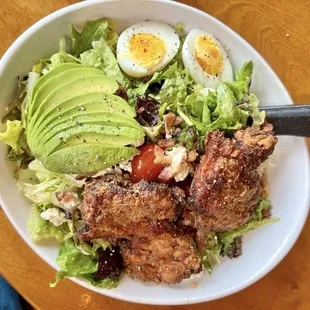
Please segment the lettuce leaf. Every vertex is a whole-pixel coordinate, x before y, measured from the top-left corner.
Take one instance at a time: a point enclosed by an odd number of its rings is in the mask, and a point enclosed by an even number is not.
[[[129,82],[122,72],[119,66],[115,56],[109,45],[106,40],[102,37],[99,41],[94,41],[92,44],[93,48],[81,54],[81,61],[82,65],[87,66],[93,67],[97,68],[101,70],[108,76],[114,77],[118,82],[124,85],[128,84]]]
[[[32,202],[42,207],[52,204],[55,200],[55,193],[58,191],[71,191],[75,192],[82,187],[82,182],[75,180],[74,176],[70,175],[54,173],[45,168],[39,160],[35,159],[28,165],[28,169],[21,169],[17,171],[16,175],[18,180],[17,185],[20,191]]]
[[[72,233],[67,223],[63,223],[62,225],[56,227],[49,221],[42,219],[41,214],[40,216],[41,212],[37,206],[33,206],[31,212],[31,216],[28,225],[29,230],[31,239],[35,242],[51,238],[56,238],[59,243],[67,239],[72,237]]]
[[[209,273],[211,273],[215,264],[219,264],[220,260],[219,256],[227,256],[231,251],[235,241],[250,231],[258,228],[264,225],[270,223],[274,223],[280,220],[276,218],[271,219],[269,218],[263,218],[262,210],[271,208],[271,203],[266,200],[260,199],[256,206],[254,210],[254,214],[249,222],[235,229],[228,231],[216,233],[208,233],[206,236],[206,250],[202,254],[202,261]]]
[[[23,153],[23,150],[18,142],[21,134],[23,130],[23,127],[21,121],[17,120],[12,121],[8,120],[7,119],[6,126],[6,131],[2,133],[1,131],[0,134],[0,141],[3,141],[9,146],[17,153],[15,154],[19,154]]]
[[[78,56],[82,53],[92,48],[92,42],[99,41],[102,37],[107,41],[110,47],[114,48],[118,37],[112,20],[104,18],[101,18],[96,20],[86,22],[81,32],[79,32],[75,29],[73,25],[71,25],[71,34],[72,44],[71,55]]]
[[[52,70],[60,64],[65,63],[81,63],[81,61],[77,58],[63,51],[61,51],[51,56],[47,63],[46,67],[44,68],[44,72]]]
[[[206,236],[206,249],[202,256],[202,262],[204,266],[207,270],[209,274],[211,274],[213,269],[214,264],[220,264],[220,254],[222,246],[222,245],[219,241],[217,236],[216,233],[208,233]]]
[[[231,248],[231,246],[235,238],[242,236],[248,232],[252,230],[256,229],[264,225],[270,223],[277,222],[280,220],[278,219],[274,219],[264,218],[266,219],[258,220],[252,220],[245,224],[235,229],[230,231],[224,232],[218,234],[218,237],[220,241],[223,245],[222,251],[222,255],[225,256],[227,255]]]
[[[265,113],[259,111],[258,107],[259,101],[255,95],[249,93],[253,68],[253,64],[251,61],[244,64],[239,73],[237,73],[237,78],[233,83],[222,82],[218,84],[215,90],[205,89],[198,85],[194,87],[194,91],[186,98],[183,104],[179,104],[178,108],[178,112],[189,126],[194,125],[203,138],[207,131],[219,129],[226,131],[235,130],[239,128],[244,128],[247,124],[248,118],[251,117],[253,126],[259,126],[265,121]]]
[[[95,278],[95,274],[85,274],[81,276],[83,278],[90,282],[93,286],[101,288],[106,288],[108,289],[117,287],[119,283],[119,280],[113,280],[109,278],[104,279],[100,280],[96,280]]]
[[[116,287],[120,281],[116,280],[112,280],[108,278],[101,280],[96,280],[95,275],[98,268],[98,260],[95,255],[86,255],[79,251],[74,242],[72,238],[67,239],[61,244],[58,256],[56,260],[61,270],[57,272],[55,282],[50,283],[50,287],[55,287],[60,280],[69,277],[81,277],[89,281],[93,285],[99,287],[105,288],[109,288]],[[93,251],[97,251],[101,247],[107,245],[100,243],[96,242],[93,246]]]
[[[75,277],[87,274],[91,274],[96,272],[98,267],[98,263],[96,259],[89,255],[85,255],[79,251],[74,242],[72,238],[66,240],[61,244],[58,256],[56,260],[61,270],[57,272],[56,276],[56,280],[54,283],[50,283],[50,287],[55,287],[60,280],[66,277]]]

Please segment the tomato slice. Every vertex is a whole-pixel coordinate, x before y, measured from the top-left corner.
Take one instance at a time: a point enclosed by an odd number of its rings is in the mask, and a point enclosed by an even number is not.
[[[131,180],[134,182],[138,182],[143,179],[150,182],[156,180],[156,179],[164,167],[163,165],[154,164],[155,156],[154,150],[156,145],[154,144],[148,144],[140,148],[140,154],[137,155],[133,158],[132,163],[132,167]]]

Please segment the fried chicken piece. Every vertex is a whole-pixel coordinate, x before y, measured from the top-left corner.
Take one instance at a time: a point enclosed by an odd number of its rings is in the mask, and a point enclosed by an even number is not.
[[[143,229],[140,226],[140,230],[145,230],[145,237],[133,238],[131,241],[127,240],[120,242],[120,248],[126,271],[130,277],[138,279],[142,281],[152,281],[158,283],[172,284],[181,282],[184,278],[189,278],[191,274],[201,272],[201,259],[197,251],[194,241],[179,230],[172,224],[166,221],[160,221],[158,222],[142,222]]]
[[[260,176],[257,169],[262,162],[273,152],[277,140],[268,126],[266,130],[262,130],[250,127],[244,130],[237,131],[232,139],[225,138],[223,132],[219,131],[207,132],[205,144],[206,153],[202,158],[194,176],[190,191],[191,198],[196,216],[196,221],[195,225],[198,230],[198,238],[204,238],[206,232],[215,231],[224,231],[233,229],[247,222],[251,217],[261,193]]]
[[[136,224],[142,221],[149,220],[161,220],[165,219],[174,221],[179,214],[186,203],[184,192],[180,189],[176,187],[169,187],[163,184],[149,183],[143,180],[138,183],[133,183],[121,176],[116,174],[108,174],[102,177],[94,179],[87,183],[84,189],[84,198],[81,209],[83,219],[87,225],[87,229],[81,232],[79,236],[81,239],[88,240],[99,238],[103,238],[111,242],[115,242],[118,238],[125,238],[129,239],[140,234]]]
[[[186,203],[184,192],[180,188],[154,183],[148,183],[144,181],[134,184],[120,175],[110,174],[90,181],[84,188],[84,198],[81,210],[83,219],[86,223],[86,228],[79,232],[79,238],[87,240],[103,238],[120,247],[126,270],[131,277],[146,281],[171,284],[179,282],[190,275],[201,271],[201,260],[194,241],[177,228],[173,223],[181,212]]]

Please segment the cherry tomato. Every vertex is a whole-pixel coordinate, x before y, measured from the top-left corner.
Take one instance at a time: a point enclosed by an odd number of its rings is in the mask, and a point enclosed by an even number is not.
[[[154,164],[155,156],[154,150],[156,145],[154,144],[148,144],[140,148],[140,154],[137,155],[133,158],[132,163],[132,167],[131,180],[134,182],[138,182],[143,179],[150,182],[150,181],[154,181],[158,176],[164,167],[163,165]]]

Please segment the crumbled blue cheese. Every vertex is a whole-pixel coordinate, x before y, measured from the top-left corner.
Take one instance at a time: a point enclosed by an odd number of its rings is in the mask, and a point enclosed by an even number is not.
[[[56,194],[57,202],[53,204],[71,213],[75,207],[77,207],[81,204],[81,200],[77,193],[73,192],[57,192]]]
[[[45,211],[41,213],[41,217],[45,220],[49,220],[53,225],[58,226],[59,226],[66,222],[66,220],[65,213],[61,211],[57,208],[50,208]]]
[[[189,167],[186,161],[187,159],[187,150],[185,147],[181,146],[175,146],[177,147],[173,147],[171,151],[166,151],[166,155],[170,156],[171,160],[170,170],[171,168],[173,175],[173,176],[176,182],[179,182],[185,180],[189,172]]]

